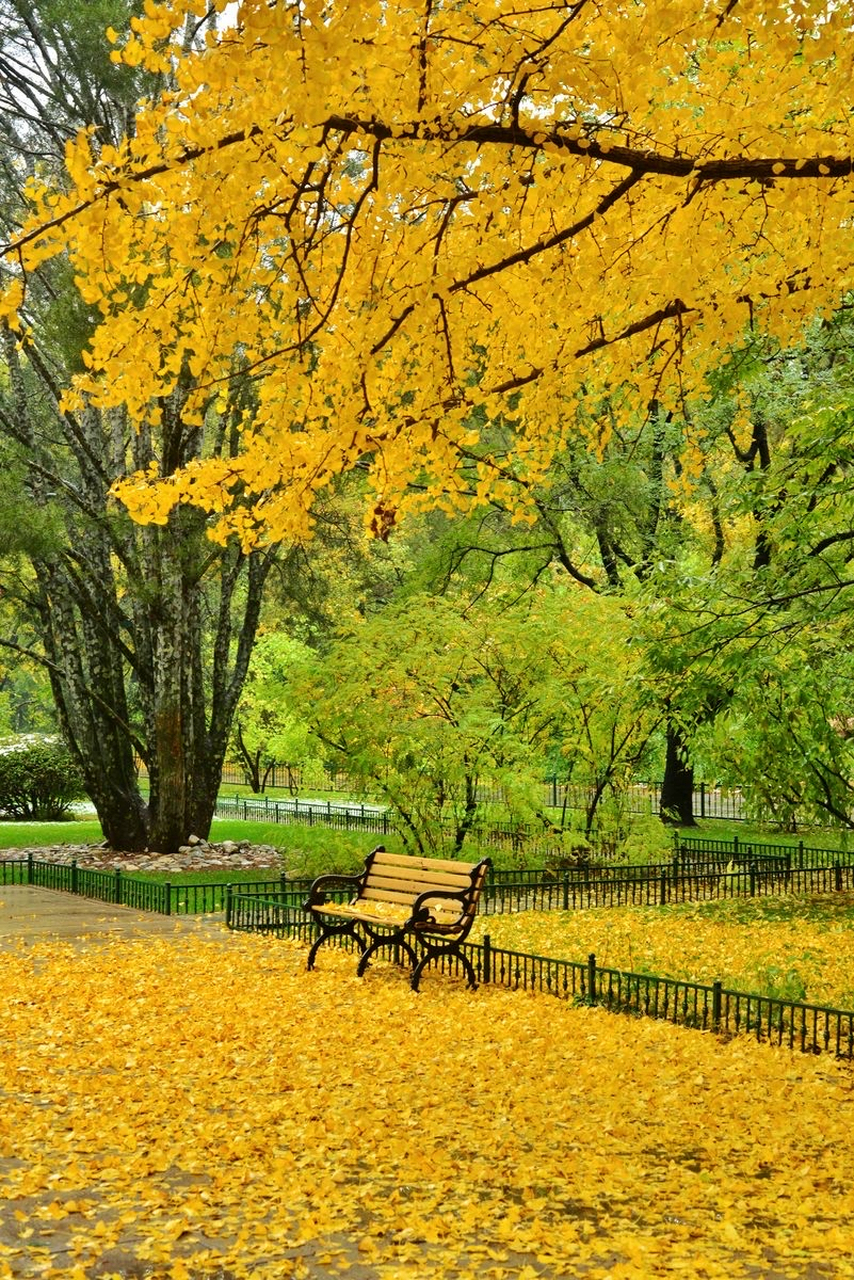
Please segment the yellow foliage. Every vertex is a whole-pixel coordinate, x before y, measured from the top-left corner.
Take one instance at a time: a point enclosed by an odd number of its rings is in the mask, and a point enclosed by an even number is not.
[[[86,133],[68,145],[68,191],[31,186],[32,218],[5,251],[28,271],[58,251],[70,254],[84,298],[103,316],[69,401],[126,406],[133,420],[146,421],[188,369],[197,381],[187,420],[200,422],[234,377],[235,361],[259,375],[259,409],[226,475],[215,459],[169,481],[134,479],[117,490],[139,519],[161,520],[169,503],[189,500],[221,514],[220,537],[234,531],[243,541],[299,535],[317,489],[360,460],[371,460],[375,492],[368,520],[381,536],[414,499],[455,507],[471,499],[458,473],[461,455],[475,447],[486,463],[476,499],[484,502],[504,462],[483,419],[506,413],[516,422],[517,464],[529,481],[541,477],[581,398],[624,387],[620,412],[644,411],[652,397],[667,409],[704,390],[706,374],[748,324],[761,324],[785,343],[797,339],[806,317],[835,306],[854,282],[851,251],[854,6],[850,0],[704,5],[684,0],[617,6],[509,6],[502,0],[425,4],[243,0],[196,53],[181,52],[185,13],[200,5],[149,2],[126,38],[108,30],[116,60],[175,73],[163,99],[142,104],[131,140],[95,159]],[[256,496],[255,518],[229,514],[235,490]],[[697,443],[688,442],[686,469],[696,465]]]
[[[355,1275],[394,1280],[402,1276],[504,1278],[532,1275],[745,1277],[765,1274],[854,1276],[852,1214],[854,1098],[849,1067],[672,1027],[489,988],[471,994],[459,983],[429,973],[418,996],[399,971],[380,962],[358,981],[352,956],[329,948],[309,975],[302,946],[258,937],[197,937],[116,943],[83,953],[64,944],[42,944],[5,956],[0,1008],[4,1034],[0,1060],[0,1263],[8,1276],[83,1277],[100,1260],[136,1258],[152,1277]]]

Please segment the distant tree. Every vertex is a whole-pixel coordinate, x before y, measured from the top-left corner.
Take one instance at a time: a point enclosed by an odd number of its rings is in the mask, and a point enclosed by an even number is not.
[[[570,591],[543,591],[512,609],[492,601],[481,609],[450,598],[417,595],[390,606],[297,671],[289,687],[289,704],[307,716],[330,761],[392,807],[407,843],[422,851],[447,846],[460,851],[476,829],[486,796],[491,813],[502,812],[513,821],[538,821],[551,830],[556,821],[542,812],[542,784],[549,768],[559,768],[561,781],[578,781],[589,795],[584,826],[588,834],[610,789],[619,790],[642,756],[656,722],[656,709],[638,677],[636,658],[626,644],[625,620],[616,604]]]
[[[298,778],[308,765],[315,762],[317,747],[311,740],[309,724],[305,712],[301,715],[287,694],[292,670],[308,659],[312,653],[307,646],[281,633],[272,632],[262,635],[256,645],[236,715],[233,741],[237,757],[244,771],[247,783],[256,794],[264,791],[271,772],[277,765],[280,776],[284,773],[287,786],[293,791],[299,790]]]

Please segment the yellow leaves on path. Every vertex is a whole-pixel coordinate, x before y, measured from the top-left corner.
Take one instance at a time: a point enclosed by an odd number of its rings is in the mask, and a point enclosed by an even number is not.
[[[314,973],[305,972],[305,948],[273,940],[236,936],[131,942],[81,954],[61,945],[40,946],[6,960],[0,1007],[4,1035],[0,1076],[0,1276],[84,1277],[96,1263],[119,1274],[145,1265],[155,1277],[292,1276],[397,1280],[401,1277],[648,1277],[652,1275],[854,1277],[854,1156],[850,1142],[854,1113],[850,1070],[831,1061],[790,1055],[740,1040],[723,1045],[711,1036],[500,990],[467,991],[459,984],[429,973],[416,997],[400,971],[380,962],[359,982],[351,955],[327,949]]]
[[[495,946],[581,962],[593,951],[600,966],[706,983],[721,980],[724,987],[854,1010],[854,906],[849,895],[817,898],[766,898],[668,906],[634,907],[480,917],[475,936],[487,933]]]

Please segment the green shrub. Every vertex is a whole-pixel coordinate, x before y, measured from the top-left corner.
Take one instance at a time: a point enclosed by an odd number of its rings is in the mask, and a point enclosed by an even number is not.
[[[69,751],[59,740],[48,738],[29,738],[0,745],[0,810],[8,819],[47,821],[60,819],[66,815],[71,804],[85,797],[83,780]]]

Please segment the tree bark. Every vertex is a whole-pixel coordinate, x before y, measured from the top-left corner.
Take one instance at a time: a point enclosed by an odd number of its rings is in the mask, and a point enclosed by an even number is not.
[[[666,727],[666,749],[665,768],[661,791],[660,808],[662,822],[683,826],[696,826],[693,808],[694,778],[693,767],[687,762],[685,739],[680,727],[673,720],[668,720]]]
[[[15,444],[34,508],[49,514],[54,539],[48,555],[42,546],[28,553],[33,575],[28,612],[43,645],[42,661],[49,674],[60,728],[80,768],[107,840],[115,849],[173,851],[192,834],[209,834],[234,713],[245,679],[258,624],[264,586],[276,553],[269,549],[248,555],[235,546],[217,547],[206,536],[207,518],[196,509],[176,508],[162,526],[138,526],[112,504],[108,490],[116,477],[169,453],[175,466],[184,465],[201,451],[200,431],[183,427],[180,401],[173,398],[164,414],[163,442],[91,409],[77,416],[46,407],[44,390],[53,391],[37,352],[32,346],[23,358],[7,331],[5,351],[10,377],[5,409],[0,396],[0,433]],[[146,765],[150,792],[146,802],[137,785],[138,758]]]

